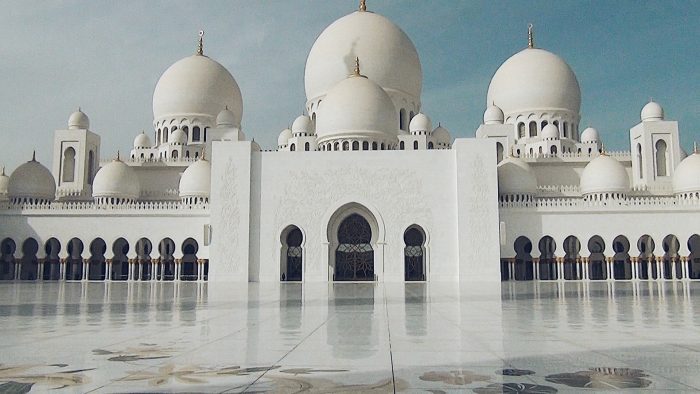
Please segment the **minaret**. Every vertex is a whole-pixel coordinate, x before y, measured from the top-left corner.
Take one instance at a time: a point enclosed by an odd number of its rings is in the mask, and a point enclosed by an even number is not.
[[[57,197],[62,200],[92,200],[92,181],[99,168],[99,154],[101,142],[100,136],[90,130],[89,118],[79,107],[78,110],[72,113],[69,118],[67,128],[60,130],[56,130],[54,134],[54,140],[52,172],[57,184]]]

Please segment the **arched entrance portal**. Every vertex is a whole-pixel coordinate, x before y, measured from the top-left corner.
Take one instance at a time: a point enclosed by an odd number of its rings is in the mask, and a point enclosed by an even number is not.
[[[405,244],[404,253],[404,261],[405,265],[404,269],[405,281],[425,281],[425,267],[424,248],[425,238],[423,233],[420,228],[416,226],[411,226],[404,234],[404,240]]]
[[[372,236],[372,230],[368,221],[361,215],[355,213],[346,217],[341,223],[337,231],[338,246],[335,252],[335,267],[334,280],[339,281],[371,281],[375,279],[374,274],[374,252],[371,244]]]
[[[293,225],[286,228],[282,233],[281,273],[280,277],[282,281],[302,281],[303,277],[303,251],[302,247],[303,239],[303,234],[299,228]]]

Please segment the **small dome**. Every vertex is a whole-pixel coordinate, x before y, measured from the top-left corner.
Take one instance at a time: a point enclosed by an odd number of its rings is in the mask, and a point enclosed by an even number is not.
[[[88,130],[90,122],[88,116],[84,113],[83,113],[80,108],[77,111],[72,113],[69,118],[68,123],[68,129],[79,129]]]
[[[429,117],[422,113],[417,113],[411,120],[409,124],[409,129],[411,133],[418,133],[423,132],[428,133],[432,131],[432,123]]]
[[[532,169],[527,163],[520,159],[512,157],[508,157],[500,162],[497,167],[499,195],[532,195],[537,193],[538,182]]]
[[[99,169],[93,180],[93,198],[118,198],[128,200],[135,200],[139,198],[140,194],[140,184],[137,176],[134,170],[122,161],[117,159]]]
[[[133,147],[136,149],[141,148],[151,148],[152,146],[149,136],[142,132],[142,133],[136,136],[133,143]]]
[[[354,57],[359,57],[363,62],[363,73],[384,89],[403,92],[420,101],[422,82],[422,70],[418,53],[410,38],[395,24],[385,17],[376,13],[357,11],[338,19],[326,28],[315,41],[309,53],[305,68],[305,88],[307,100],[311,100],[326,94],[352,73]]]
[[[451,144],[452,142],[451,135],[449,131],[444,127],[439,124],[438,127],[433,130],[432,135],[435,139],[438,144],[446,145],[446,146]]]
[[[580,138],[582,143],[595,143],[599,142],[599,135],[598,131],[594,128],[590,127],[587,127],[581,134]]]
[[[11,199],[29,199],[51,201],[55,200],[56,185],[54,177],[48,169],[34,159],[21,165],[11,174],[8,184],[8,194]]]
[[[242,98],[239,86],[233,77],[225,67],[208,57],[201,55],[193,55],[177,61],[164,72],[156,84],[153,95],[153,110],[154,122],[169,120],[185,116],[206,117],[212,123],[219,112],[227,106],[233,113],[238,124],[242,118]]]
[[[188,198],[192,197],[197,198],[209,198],[211,190],[211,167],[210,162],[204,159],[200,159],[188,166],[182,175],[179,185],[179,194],[181,198]]]
[[[395,119],[396,110],[390,97],[381,87],[366,77],[358,76],[351,76],[342,81],[329,91],[317,115],[317,121],[316,134],[319,142],[340,138],[350,138],[359,137],[377,140],[396,140],[398,133],[398,124]]]
[[[291,132],[292,130],[293,135],[303,134],[308,135],[312,135],[314,131],[314,126],[312,121],[310,117],[306,115],[301,115],[295,119],[292,125]]]
[[[558,127],[553,124],[547,124],[542,130],[541,134],[540,134],[542,139],[547,140],[558,140],[560,137],[560,135]]]
[[[187,144],[187,140],[188,138],[186,133],[181,129],[177,129],[171,133],[170,138],[169,140],[171,144],[177,144],[182,145]]]
[[[680,162],[680,163],[676,168],[673,177],[673,190],[675,194],[700,192],[700,153],[695,152]]]
[[[278,140],[278,147],[283,147],[287,145],[290,138],[292,138],[292,132],[289,128],[285,128],[279,135]]]
[[[217,126],[222,127],[233,127],[239,124],[234,113],[226,107],[224,110],[220,111],[216,118],[216,122]]]
[[[8,189],[10,177],[5,174],[5,169],[3,166],[0,175],[0,201],[2,201],[7,200],[8,196]]]
[[[490,105],[485,111],[483,117],[484,124],[488,125],[491,124],[504,124],[504,114],[501,108],[495,105]]]
[[[652,121],[658,121],[664,119],[664,111],[662,107],[657,102],[651,101],[642,108],[641,113],[641,122]]]
[[[623,165],[617,160],[605,154],[603,154],[593,159],[584,169],[580,178],[580,188],[583,195],[594,193],[625,193],[629,190],[630,184],[627,172]]]
[[[533,111],[566,111],[577,116],[580,110],[581,100],[581,93],[577,78],[570,66],[560,57],[543,49],[533,48],[526,48],[506,60],[498,69],[493,76],[488,89],[487,104],[492,104],[498,105],[506,116],[515,116]]]

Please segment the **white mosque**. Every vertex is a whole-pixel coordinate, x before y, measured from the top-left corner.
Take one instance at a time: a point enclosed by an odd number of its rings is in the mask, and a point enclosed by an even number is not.
[[[607,152],[596,129],[579,130],[581,95],[575,72],[561,57],[534,45],[531,27],[525,47],[497,67],[489,86],[483,120],[474,138],[452,139],[450,132],[421,111],[422,70],[418,52],[408,36],[389,19],[368,10],[363,0],[358,10],[333,22],[319,35],[308,56],[305,73],[306,112],[280,133],[276,149],[265,150],[242,132],[243,98],[234,76],[204,52],[201,34],[196,53],[166,68],[153,92],[153,132],[136,135],[130,153],[101,160],[100,137],[81,110],[70,115],[66,129],[55,130],[52,161],[42,163],[35,157],[0,179],[0,280],[127,280],[132,281],[209,280],[237,282],[424,281],[493,282],[505,280],[700,280],[700,152],[687,155],[680,146],[678,122],[665,119],[662,107],[654,101],[642,106],[640,122],[629,129],[630,152]]]

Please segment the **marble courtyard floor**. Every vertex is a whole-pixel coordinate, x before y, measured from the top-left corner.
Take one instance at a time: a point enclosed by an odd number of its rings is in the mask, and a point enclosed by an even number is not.
[[[593,391],[623,389],[630,392],[700,391],[700,282],[545,283],[513,282],[489,285],[445,283],[413,284],[276,284],[181,283],[26,283],[0,283],[0,392],[54,391],[63,392],[411,392],[544,393]]]

